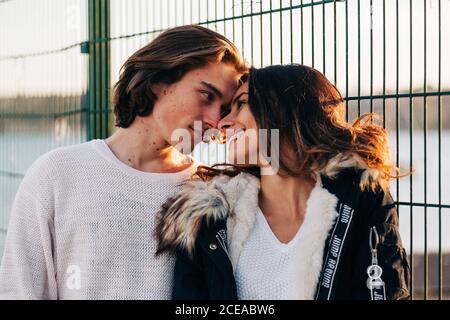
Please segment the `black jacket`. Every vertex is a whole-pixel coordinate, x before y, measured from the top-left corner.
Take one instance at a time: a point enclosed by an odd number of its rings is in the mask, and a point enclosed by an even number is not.
[[[367,267],[371,265],[372,259],[369,243],[370,229],[375,226],[378,236],[378,263],[383,271],[381,278],[385,283],[386,299],[409,299],[410,272],[405,251],[402,245],[399,233],[398,215],[391,195],[380,190],[372,191],[366,188],[363,192],[359,187],[364,171],[352,169],[345,169],[332,179],[325,175],[321,175],[322,186],[328,193],[329,200],[335,199],[333,211],[335,216],[328,228],[324,228],[323,248],[313,248],[305,256],[319,253],[322,257],[322,264],[310,268],[320,268],[320,276],[316,279],[305,278],[305,289],[299,294],[300,299],[371,299],[371,293],[367,286]],[[239,223],[231,221],[230,216],[238,216],[240,210],[257,205],[257,193],[259,186],[254,191],[251,187],[255,178],[241,174],[234,178],[221,178],[221,183],[196,181],[165,205],[158,222],[158,234],[161,251],[173,250],[177,257],[174,275],[173,299],[237,299],[237,292],[233,271],[240,249],[233,242],[233,234],[242,235],[229,230],[232,225],[236,230]],[[243,205],[237,201],[244,197],[249,205]]]

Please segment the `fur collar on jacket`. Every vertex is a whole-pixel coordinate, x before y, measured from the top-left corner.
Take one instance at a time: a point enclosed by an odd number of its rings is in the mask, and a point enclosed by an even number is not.
[[[183,190],[172,198],[168,200],[158,216],[157,227],[157,233],[160,251],[170,249],[181,248],[189,254],[193,253],[197,236],[204,219],[211,221],[225,218],[227,222],[227,231],[228,251],[232,266],[236,267],[240,255],[255,221],[259,190],[260,186],[259,179],[249,174],[241,173],[234,177],[220,175],[208,181],[196,180],[189,181],[183,186]],[[299,263],[297,299],[313,299],[322,267],[325,242],[338,214],[336,210],[338,198],[322,186],[320,174],[332,178],[337,176],[341,170],[354,167],[363,170],[360,181],[361,187],[370,187],[381,176],[378,171],[366,167],[363,161],[357,157],[345,158],[339,155],[329,161],[326,167],[317,174],[317,181],[307,202],[304,222],[301,227],[299,236],[302,244],[301,249],[296,253]]]

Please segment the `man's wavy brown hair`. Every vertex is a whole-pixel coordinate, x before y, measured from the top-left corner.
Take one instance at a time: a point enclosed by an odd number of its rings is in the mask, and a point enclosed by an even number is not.
[[[122,67],[119,79],[113,89],[112,104],[116,120],[116,126],[124,128],[129,127],[137,116],[150,116],[157,98],[150,86],[159,83],[171,84],[180,80],[188,71],[205,66],[209,63],[228,63],[234,66],[238,73],[244,73],[249,70],[234,44],[221,34],[201,26],[195,25],[186,25],[166,30],[148,44],[129,57]]]

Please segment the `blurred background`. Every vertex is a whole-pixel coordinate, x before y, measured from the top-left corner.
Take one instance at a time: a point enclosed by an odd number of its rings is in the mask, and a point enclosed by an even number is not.
[[[347,120],[352,121],[365,112],[377,112],[381,117],[380,123],[388,130],[392,157],[404,173],[414,167],[414,175],[392,182],[392,193],[398,204],[402,238],[408,253],[412,270],[413,299],[450,299],[450,127],[450,0],[184,0],[0,0],[0,258],[2,253],[12,203],[17,189],[27,169],[38,156],[54,148],[109,136],[114,130],[114,121],[110,106],[111,89],[118,77],[120,67],[131,54],[170,27],[187,24],[200,24],[224,34],[237,45],[248,62],[257,67],[291,62],[309,65],[323,72],[345,95]],[[194,150],[194,156],[201,161],[211,164],[225,160],[224,146],[203,143]]]

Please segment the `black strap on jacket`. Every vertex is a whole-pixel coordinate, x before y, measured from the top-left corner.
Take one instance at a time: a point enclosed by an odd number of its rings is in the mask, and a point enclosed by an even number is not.
[[[360,192],[354,170],[353,171],[343,172],[335,180],[322,176],[322,181],[323,187],[338,198],[338,202],[336,207],[338,214],[335,224],[330,233],[326,242],[324,258],[321,274],[316,292],[316,300],[330,300],[334,299],[336,292],[336,276],[339,272],[339,269],[343,267],[340,259],[345,253],[348,247],[346,244],[347,236],[352,230],[355,212],[361,192]]]

